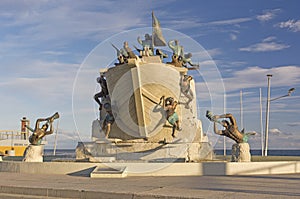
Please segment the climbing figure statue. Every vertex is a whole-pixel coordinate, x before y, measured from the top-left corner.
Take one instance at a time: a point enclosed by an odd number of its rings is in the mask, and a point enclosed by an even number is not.
[[[100,100],[103,98],[104,98],[108,95],[109,95],[107,84],[106,80],[104,76],[105,74],[104,72],[100,72],[100,77],[97,77],[96,81],[100,84],[101,90],[100,92],[95,94],[94,97],[95,100],[99,106],[99,109],[101,112],[102,108],[102,104]]]
[[[173,97],[169,97],[165,99],[164,100],[164,96],[160,99],[164,101],[164,109],[165,107],[167,121],[172,125],[172,137],[176,137],[175,132],[175,130],[181,131],[183,129],[181,129],[178,115],[175,111],[178,103],[179,102],[175,101]]]
[[[185,108],[189,108],[189,105],[192,100],[193,100],[194,96],[193,92],[190,87],[190,83],[193,78],[192,76],[188,75],[183,75],[181,76],[180,85],[181,91],[188,100],[185,104]]]

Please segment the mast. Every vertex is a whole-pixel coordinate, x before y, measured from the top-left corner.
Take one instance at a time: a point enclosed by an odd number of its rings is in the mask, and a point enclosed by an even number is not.
[[[155,17],[153,10],[152,13],[152,46],[154,49],[154,46],[166,46],[166,42],[162,34],[162,33],[159,20]]]

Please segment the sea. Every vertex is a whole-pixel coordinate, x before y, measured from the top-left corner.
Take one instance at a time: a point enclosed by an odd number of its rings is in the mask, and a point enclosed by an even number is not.
[[[300,156],[300,150],[290,150],[284,149],[280,150],[276,149],[278,150],[268,150],[268,156]],[[257,156],[262,155],[262,150],[260,149],[258,150],[250,150],[251,155]],[[221,149],[214,150],[215,154],[218,155],[222,155],[224,154],[224,150],[222,149]],[[226,150],[226,155],[231,155],[231,150],[229,149]]]
[[[75,149],[58,149],[54,151],[53,149],[45,149],[44,152],[44,156],[55,156],[58,158],[74,159],[76,158],[76,154]],[[300,150],[288,150],[284,149],[286,150],[268,150],[268,156],[300,156]],[[260,150],[252,150],[250,151],[251,155],[253,155],[258,156],[262,154],[262,151]],[[216,155],[223,155],[224,153],[223,149],[216,149],[214,151]],[[226,150],[226,155],[231,155],[231,150]]]

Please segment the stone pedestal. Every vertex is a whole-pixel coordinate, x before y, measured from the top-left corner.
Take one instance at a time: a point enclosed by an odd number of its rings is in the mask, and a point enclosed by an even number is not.
[[[30,144],[26,149],[24,154],[24,158],[23,161],[26,162],[43,162],[43,155],[44,145],[32,145]]]
[[[231,162],[251,162],[251,160],[250,147],[248,143],[240,143],[238,144],[233,144],[232,147],[232,153]]]

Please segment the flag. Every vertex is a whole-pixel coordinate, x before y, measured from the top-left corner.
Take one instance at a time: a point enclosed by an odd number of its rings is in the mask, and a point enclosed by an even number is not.
[[[160,24],[157,18],[155,16],[153,11],[152,13],[152,41],[154,46],[166,46],[166,42],[162,34],[161,27],[160,29]]]

